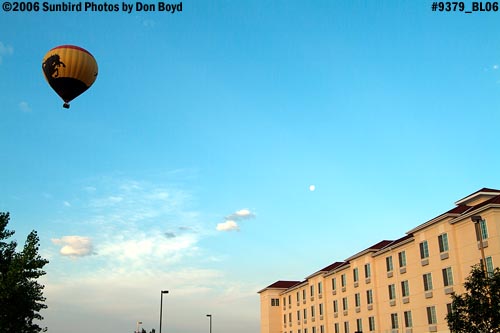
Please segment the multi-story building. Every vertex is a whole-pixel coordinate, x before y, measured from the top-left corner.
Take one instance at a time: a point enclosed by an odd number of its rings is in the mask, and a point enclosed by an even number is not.
[[[454,208],[408,231],[405,237],[395,240],[384,240],[340,262],[336,262],[308,276],[302,281],[278,281],[259,291],[261,308],[261,333],[344,333],[367,332],[409,333],[432,332],[449,332],[445,316],[451,309],[451,292],[464,293],[463,283],[474,264],[484,264],[489,272],[500,265],[500,190],[484,188],[456,202]]]

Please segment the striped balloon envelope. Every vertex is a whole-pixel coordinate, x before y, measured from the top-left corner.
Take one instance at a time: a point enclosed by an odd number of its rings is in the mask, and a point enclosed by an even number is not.
[[[63,107],[69,108],[69,102],[87,90],[96,80],[98,73],[98,69],[97,62],[90,52],[78,46],[70,45],[63,45],[50,49],[43,58],[42,67],[43,72],[47,81],[54,91],[61,97],[64,102]]]

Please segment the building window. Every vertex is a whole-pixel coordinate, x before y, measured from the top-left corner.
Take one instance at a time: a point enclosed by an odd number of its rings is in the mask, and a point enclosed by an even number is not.
[[[357,330],[358,332],[362,332],[362,319],[358,319],[356,320],[357,326]]]
[[[397,329],[399,328],[398,319],[397,313],[393,313],[392,315],[391,313],[391,328],[393,329]]]
[[[408,297],[410,294],[409,289],[409,285],[408,280],[404,280],[406,281],[402,281],[401,284],[402,297]]]
[[[432,277],[431,273],[428,273],[423,275],[424,290],[427,291],[432,290],[433,288],[432,281]]]
[[[310,288],[310,296],[313,297],[314,295],[314,285],[311,285]]]
[[[304,328],[304,333],[308,333],[308,329],[306,328]]]
[[[445,287],[448,286],[450,286],[454,284],[453,282],[453,278],[452,271],[451,267],[446,268],[442,269],[443,281]]]
[[[345,321],[347,322],[344,322],[344,331],[345,333],[349,333],[349,322]]]
[[[306,320],[307,320],[307,309],[305,309],[307,308],[303,309],[303,319]]]
[[[343,307],[343,311],[347,311],[348,309],[348,301],[347,297],[345,297],[342,299]]]
[[[491,276],[494,272],[494,269],[492,259],[492,257],[486,257],[486,265],[487,271]]]
[[[395,286],[396,285],[392,284],[388,286],[389,294],[389,298],[390,300],[394,300],[396,297],[396,293]]]
[[[289,321],[291,324],[292,320],[292,313],[289,313]]]
[[[361,306],[360,293],[356,293],[355,296],[355,305],[356,307],[360,307]]]
[[[338,311],[338,302],[339,301],[335,300],[333,302],[333,307],[334,313],[337,313]]]
[[[448,242],[448,238],[446,233],[445,233],[438,236],[438,240],[440,253],[447,252],[448,252],[449,248]]]
[[[286,315],[287,314],[283,315],[284,320],[284,324],[285,324],[287,323],[287,319]]]
[[[336,333],[340,333],[340,328],[339,323],[335,323],[334,326],[334,332]]]
[[[312,329],[312,333],[316,333],[316,327],[313,326]]]
[[[324,312],[323,314],[323,303],[320,303],[319,306],[319,315],[322,316],[323,316]]]
[[[358,282],[359,279],[359,275],[358,268],[354,268],[353,271],[353,278],[354,282]]]
[[[296,295],[296,301],[299,302],[300,300],[300,294],[297,290]]]
[[[411,328],[412,326],[412,318],[411,311],[405,311],[404,314],[405,327],[407,328]]]
[[[318,294],[321,295],[322,293],[322,282],[318,282]]]
[[[287,307],[286,306],[286,297],[283,297],[283,306]]]
[[[367,299],[367,303],[368,305],[373,304],[373,294],[371,289],[369,290],[367,290],[366,293]]]
[[[320,328],[320,333],[324,333],[324,325],[321,325]]]
[[[406,255],[405,251],[402,251],[398,253],[398,257],[399,265],[400,268],[405,267],[406,267]]]
[[[368,263],[364,265],[365,277],[366,278],[370,278],[371,276],[371,268],[369,263]]]
[[[494,273],[494,268],[491,256],[485,258],[486,262],[486,269],[487,271],[489,276],[492,277]],[[483,269],[483,261],[481,258],[480,261],[481,269]]]
[[[346,287],[346,274],[342,274],[341,277],[341,285],[343,288]]]
[[[480,231],[481,231],[481,235],[483,240],[488,238],[488,234],[487,225],[485,220],[481,220],[479,223]],[[480,235],[478,234],[476,234],[478,242],[480,239]]]
[[[396,299],[396,286],[394,284],[390,284],[389,287],[389,299],[391,300]]]
[[[291,295],[288,295],[288,301],[290,307],[292,303],[292,300]]]
[[[302,292],[303,296],[303,300],[306,300],[306,289],[303,289]]]
[[[392,256],[388,256],[390,257],[386,257],[386,266],[387,272],[389,272],[393,271],[393,265]]]
[[[371,331],[375,331],[375,318],[372,316],[371,315],[368,319],[369,323],[369,330]]]
[[[437,324],[437,319],[435,306],[429,306],[431,307],[427,307],[427,312],[428,324]]]
[[[300,310],[297,310],[297,320],[300,321],[300,316],[301,318],[300,314]]]
[[[279,306],[279,299],[277,298],[272,298],[271,301],[271,306]]]
[[[332,290],[335,291],[336,291],[336,278],[332,278]]]
[[[313,304],[311,307],[311,318],[314,318],[315,316],[315,307]]]
[[[424,241],[419,244],[420,249],[420,253],[421,259],[424,259],[429,257],[428,242],[426,241]]]

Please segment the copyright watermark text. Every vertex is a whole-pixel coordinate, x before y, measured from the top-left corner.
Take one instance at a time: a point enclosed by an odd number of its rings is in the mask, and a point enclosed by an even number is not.
[[[175,13],[182,12],[182,1],[178,3],[172,3],[160,1],[153,3],[147,3],[139,1],[133,2],[123,2],[119,3],[101,2],[88,1],[72,2],[61,2],[57,3],[33,1],[5,1],[2,5],[3,11],[8,12],[123,12],[129,14],[133,12],[158,12]]]

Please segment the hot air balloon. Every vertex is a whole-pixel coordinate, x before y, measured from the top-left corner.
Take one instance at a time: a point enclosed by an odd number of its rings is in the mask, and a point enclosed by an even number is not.
[[[42,69],[46,79],[52,88],[64,101],[63,108],[70,108],[69,102],[87,90],[95,82],[98,72],[98,67],[95,59],[90,52],[78,46],[70,45],[61,45],[49,50],[43,59]]]

